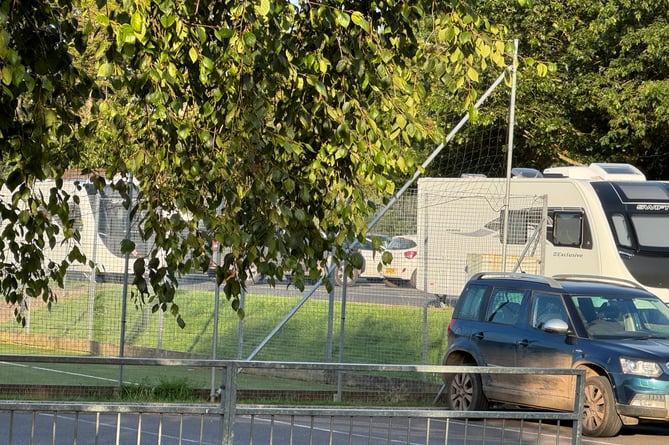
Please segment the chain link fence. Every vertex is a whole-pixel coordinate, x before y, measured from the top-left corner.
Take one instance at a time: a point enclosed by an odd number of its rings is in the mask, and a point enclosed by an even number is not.
[[[37,299],[27,299],[21,310],[26,318],[25,327],[13,319],[14,308],[4,304],[0,308],[0,353],[28,354],[231,359],[359,363],[438,364],[446,347],[446,330],[452,309],[440,303],[437,296],[416,289],[414,279],[420,256],[416,242],[409,247],[414,257],[408,259],[406,279],[385,279],[377,265],[381,254],[373,252],[368,244],[358,247],[370,264],[330,292],[316,282],[302,293],[287,279],[272,286],[262,280],[248,283],[242,299],[246,316],[241,320],[229,307],[222,290],[208,274],[195,274],[182,277],[175,300],[187,326],[180,328],[171,313],[151,312],[151,306],[138,304],[128,297],[133,257],[127,262],[120,250],[120,241],[128,236],[137,243],[136,255],[144,255],[136,227],[126,225],[127,212],[120,199],[103,193],[89,195],[71,210],[82,234],[80,248],[98,264],[98,274],[83,267],[68,275],[64,289],[59,291],[57,303],[48,308]],[[390,242],[394,237],[408,235],[416,241],[416,190],[409,190],[377,224],[374,233]],[[399,251],[393,251],[398,259],[392,266],[405,259]],[[114,376],[108,376],[104,383],[116,384]],[[25,381],[25,374],[19,381],[25,383],[45,383]]]

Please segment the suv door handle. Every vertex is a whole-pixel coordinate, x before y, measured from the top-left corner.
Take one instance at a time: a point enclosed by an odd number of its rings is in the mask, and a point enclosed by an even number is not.
[[[528,339],[524,339],[517,342],[517,346],[521,347],[525,347],[529,346],[530,342]]]
[[[473,334],[472,337],[474,339],[478,340],[482,340],[484,337],[484,333],[481,331],[478,332]]]

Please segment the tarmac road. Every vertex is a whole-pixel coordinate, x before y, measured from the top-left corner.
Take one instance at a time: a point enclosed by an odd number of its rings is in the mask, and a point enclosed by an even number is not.
[[[558,429],[552,424],[529,422],[490,420],[484,425],[482,421],[451,419],[448,423],[443,419],[433,419],[428,423],[425,419],[375,418],[370,425],[368,418],[337,417],[333,418],[286,417],[238,416],[235,424],[234,445],[244,445],[253,443],[282,445],[290,443],[301,444],[408,444],[412,445],[444,443],[444,430],[448,429],[448,444],[490,445],[503,444],[521,444],[554,445],[571,444],[571,427],[563,425]],[[220,444],[217,417],[208,418],[202,423],[200,417],[150,414],[143,414],[140,420],[135,414],[124,414],[119,425],[116,415],[102,415],[97,420],[94,414],[80,414],[60,413],[55,421],[50,413],[38,413],[34,418],[28,413],[0,413],[0,444],[44,443],[71,444],[156,444]],[[582,445],[622,444],[627,445],[666,445],[669,434],[669,424],[654,424],[624,428],[619,436],[611,438],[582,437]],[[14,426],[8,426],[11,417]],[[559,441],[555,438],[559,430]]]

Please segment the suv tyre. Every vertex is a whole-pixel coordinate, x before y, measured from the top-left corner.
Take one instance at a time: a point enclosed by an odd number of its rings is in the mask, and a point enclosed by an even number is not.
[[[599,376],[591,377],[586,380],[584,395],[583,430],[584,434],[589,436],[608,437],[617,435],[622,427],[622,422],[615,409],[615,402],[612,388],[606,377]]]
[[[448,407],[452,410],[469,411],[481,411],[487,409],[488,403],[483,393],[480,375],[469,373],[461,373],[457,374],[453,374],[450,378],[446,388],[446,394]]]

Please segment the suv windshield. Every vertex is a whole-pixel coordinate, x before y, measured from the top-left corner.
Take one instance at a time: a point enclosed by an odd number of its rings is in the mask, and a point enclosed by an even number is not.
[[[614,296],[583,295],[570,297],[576,307],[590,337],[603,338],[669,338],[669,309],[660,299],[639,297],[633,298],[618,298]]]

